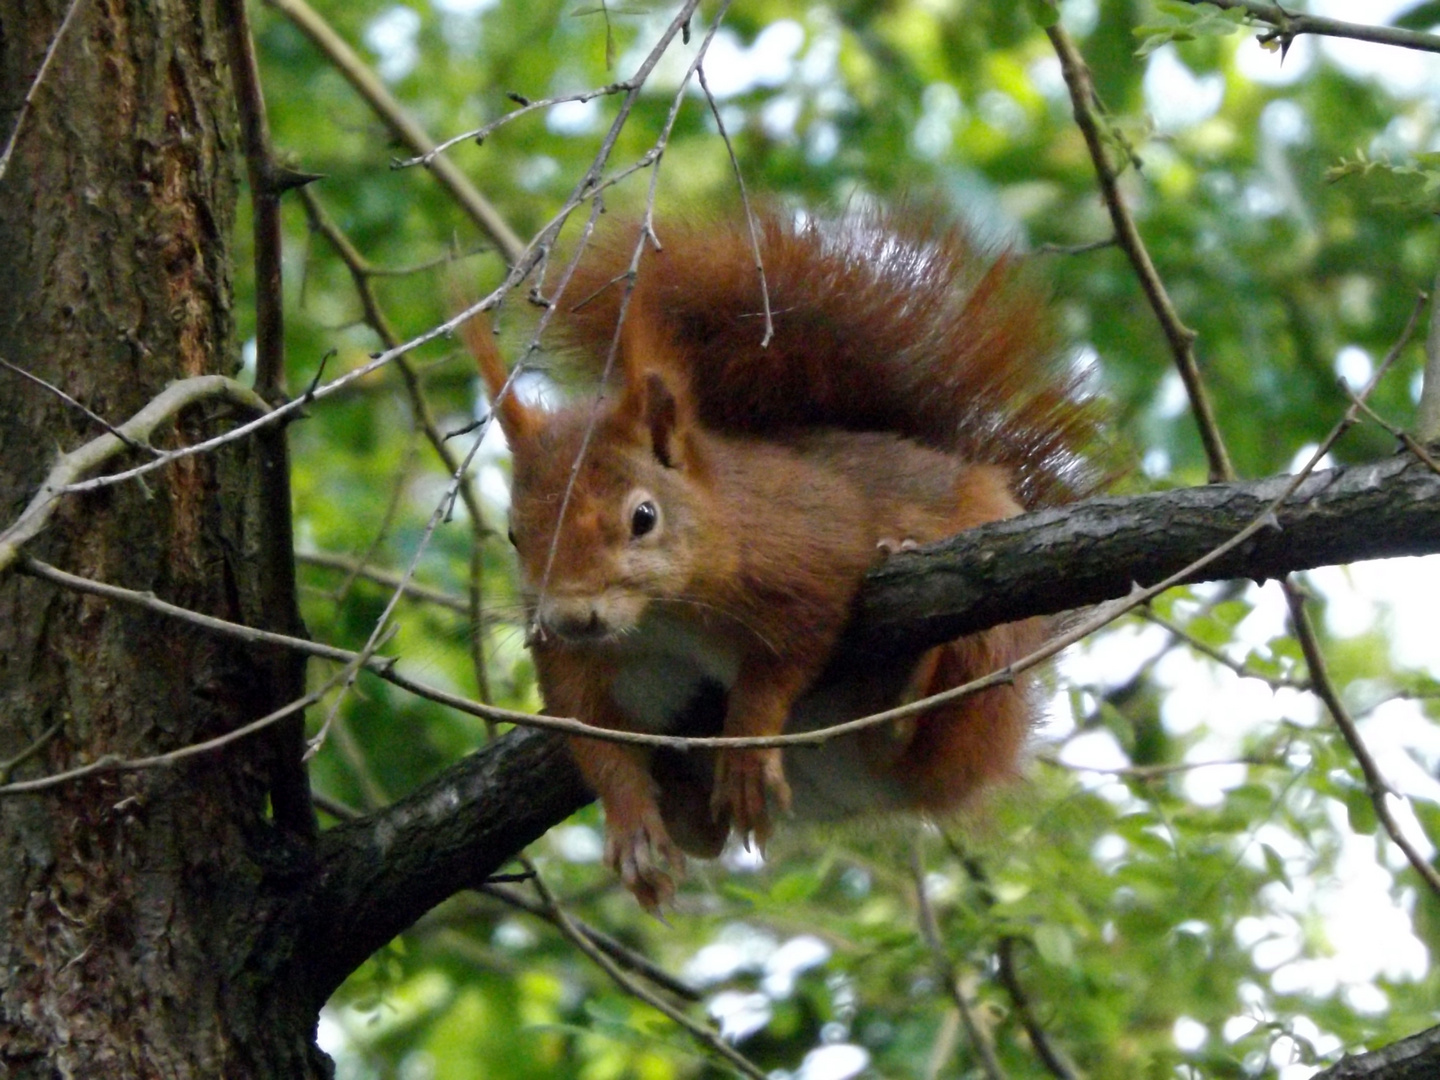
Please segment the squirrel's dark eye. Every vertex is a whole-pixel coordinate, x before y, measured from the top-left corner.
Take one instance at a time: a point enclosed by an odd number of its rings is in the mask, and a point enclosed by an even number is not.
[[[508,529],[507,537],[513,547],[518,547],[516,536],[514,529],[512,527]]]
[[[637,504],[632,513],[631,524],[632,538],[643,537],[654,529],[659,519],[659,509],[653,501],[646,500]]]

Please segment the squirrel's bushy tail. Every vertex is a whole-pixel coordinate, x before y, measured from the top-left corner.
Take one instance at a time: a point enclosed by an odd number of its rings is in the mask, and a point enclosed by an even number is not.
[[[746,220],[662,223],[657,229],[664,250],[644,252],[626,319],[640,319],[676,344],[703,423],[717,430],[767,434],[794,427],[822,426],[894,432],[974,461],[1008,468],[1017,497],[1027,509],[1071,500],[1096,482],[1080,451],[1093,441],[1096,418],[1078,390],[1079,375],[1056,334],[1045,291],[1012,255],[985,250],[937,213],[911,211],[857,212],[831,222],[770,210],[755,217],[775,336],[764,348],[764,297]],[[559,303],[557,326],[562,343],[591,377],[597,377],[614,337],[639,226],[611,225],[585,254]]]

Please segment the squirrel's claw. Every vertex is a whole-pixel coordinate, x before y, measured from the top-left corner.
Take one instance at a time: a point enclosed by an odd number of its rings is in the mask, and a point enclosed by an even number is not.
[[[626,887],[646,910],[658,916],[660,907],[673,901],[676,889],[676,882],[683,879],[685,864],[683,853],[673,844],[657,811],[652,808],[639,814],[634,821],[607,820],[605,861],[618,875]]]
[[[777,748],[729,750],[721,753],[717,761],[715,786],[712,798],[712,812],[718,821],[727,812],[736,830],[748,846],[751,834],[762,853],[771,833],[770,803],[781,812],[788,812],[791,804],[791,793],[783,773],[781,750]]]
[[[886,558],[898,552],[908,552],[918,549],[919,545],[915,539],[911,538],[897,539],[887,536],[880,539],[876,545],[877,550]]]

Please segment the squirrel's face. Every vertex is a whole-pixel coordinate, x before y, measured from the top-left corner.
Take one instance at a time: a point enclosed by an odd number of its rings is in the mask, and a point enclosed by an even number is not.
[[[533,636],[577,644],[612,643],[637,630],[648,608],[655,600],[682,599],[693,572],[697,493],[693,454],[684,462],[669,444],[657,448],[654,431],[623,402],[598,416],[588,403],[555,412],[534,436],[512,447],[514,458],[510,536],[519,556],[523,588]]]

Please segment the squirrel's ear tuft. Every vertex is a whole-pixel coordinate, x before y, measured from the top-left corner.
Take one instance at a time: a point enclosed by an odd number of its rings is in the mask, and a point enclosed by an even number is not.
[[[677,468],[679,456],[679,406],[675,395],[663,377],[657,372],[652,371],[646,375],[644,393],[644,418],[650,437],[652,451],[661,464],[668,468]]]

